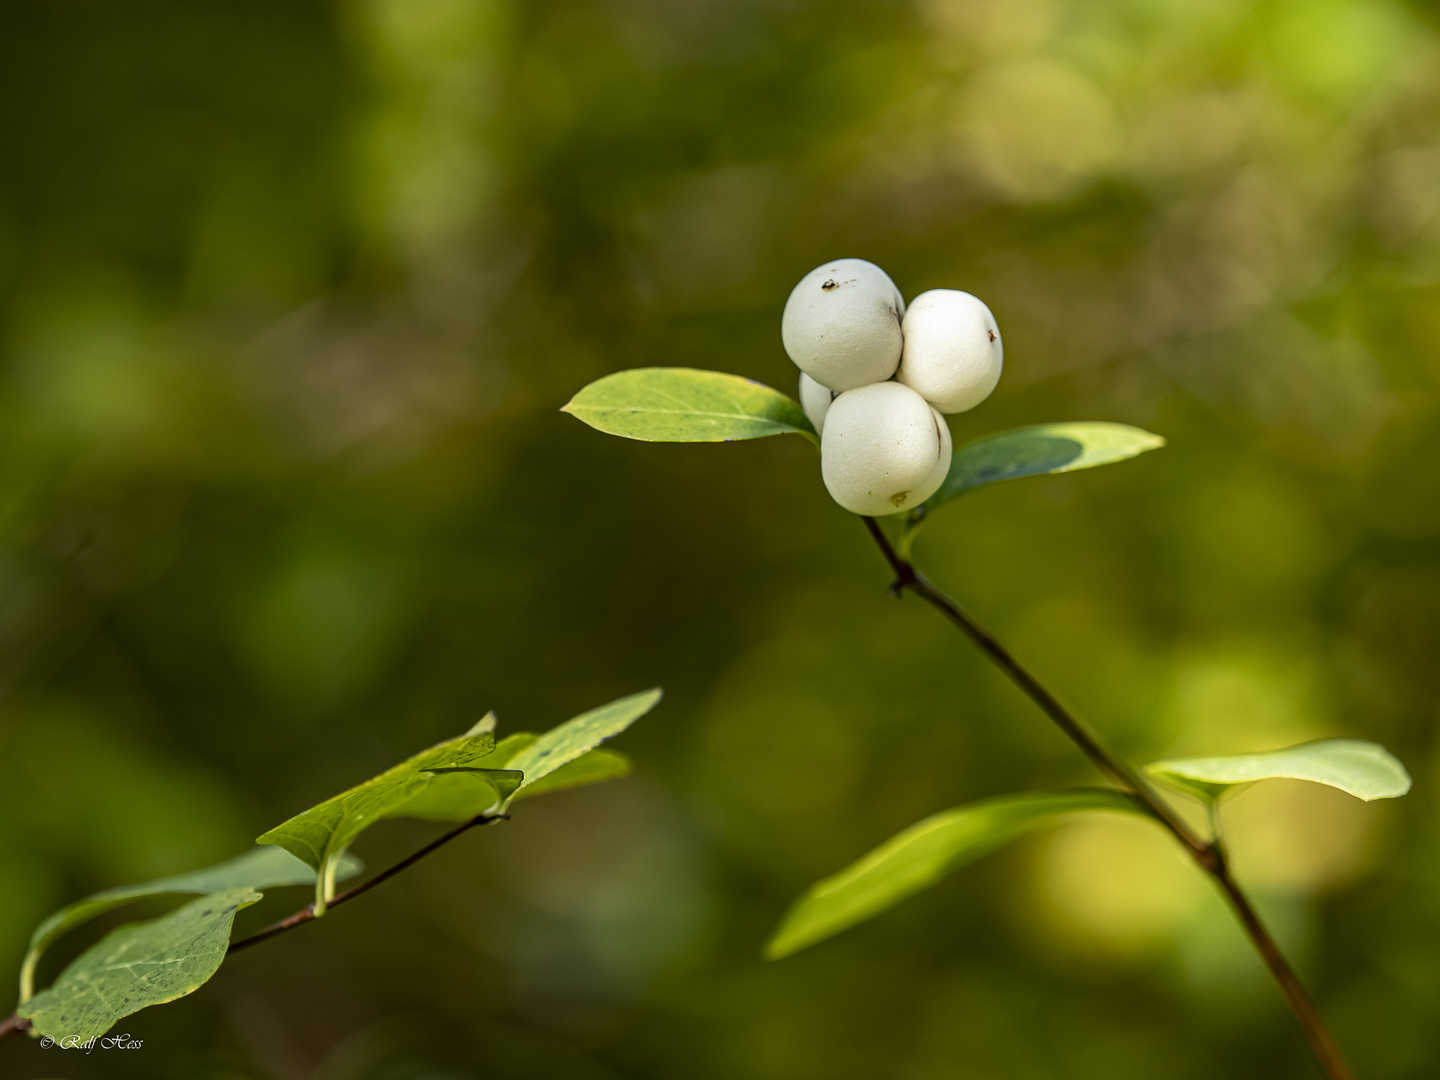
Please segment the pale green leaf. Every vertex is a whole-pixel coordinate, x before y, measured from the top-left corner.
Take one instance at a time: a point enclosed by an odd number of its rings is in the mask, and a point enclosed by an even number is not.
[[[1235,786],[1266,779],[1297,779],[1328,785],[1365,801],[1404,796],[1411,788],[1411,779],[1403,765],[1380,744],[1354,739],[1327,739],[1264,753],[1158,761],[1146,766],[1146,772],[1162,781],[1205,798],[1213,798]]]
[[[681,368],[646,368],[619,372],[604,377],[583,388],[561,409],[602,432],[636,440],[656,442],[713,442],[743,440],[787,433],[801,434],[819,445],[813,428],[797,402],[776,390],[746,378],[720,372]]]
[[[524,775],[508,769],[508,762],[537,739],[538,735],[530,733],[514,733],[500,740],[489,753],[475,760],[470,768],[454,772],[437,771],[431,782],[393,815],[439,821],[465,821],[496,809],[497,796],[501,804],[513,795]],[[495,714],[490,713],[466,734],[494,733],[496,725]]]
[[[41,1035],[84,1042],[104,1034],[120,1019],[149,1006],[169,1002],[191,993],[213,976],[225,958],[235,912],[261,899],[261,892],[242,887],[205,896],[157,919],[116,929],[66,967],[51,987],[32,998],[17,1010]]]
[[[495,712],[491,711],[486,714],[464,734],[469,735],[473,735],[482,734],[487,732],[492,734],[496,731],[497,723],[497,718]]]
[[[630,760],[620,752],[598,747],[543,777],[532,785],[524,787],[514,798],[518,799],[529,798],[548,793],[585,786],[629,775],[632,769]]]
[[[1023,477],[1080,470],[1123,460],[1166,445],[1163,438],[1135,427],[1110,422],[1066,422],[1031,426],[991,435],[969,443],[955,450],[947,477],[939,490],[921,508],[928,513],[974,487]]]
[[[812,886],[790,909],[766,949],[767,958],[779,960],[883,912],[907,898],[940,882],[945,876],[1010,841],[1042,828],[1060,814],[1093,810],[1142,812],[1131,798],[1119,792],[1103,789],[1004,796],[955,808],[930,817],[896,835],[843,871]]]
[[[501,769],[466,769],[455,770],[437,769],[435,777],[411,800],[398,807],[387,816],[412,818],[438,822],[464,822],[497,810],[518,790],[523,778],[522,772]]]
[[[507,762],[506,768],[523,772],[522,792],[584,755],[602,742],[622,732],[659,702],[663,693],[658,687],[620,699],[571,719],[540,736]]]
[[[34,974],[41,955],[55,940],[76,927],[108,911],[142,899],[177,894],[209,894],[240,887],[262,890],[273,887],[314,883],[314,871],[287,851],[272,846],[259,846],[229,861],[206,868],[145,883],[104,890],[62,908],[45,919],[32,934],[27,955],[22,965],[20,999],[23,1003],[32,995]],[[337,879],[343,880],[359,872],[361,865],[358,860],[347,858],[337,869]]]
[[[485,789],[469,780],[469,771],[437,777],[413,802],[404,807],[403,816],[442,821],[465,821],[493,809],[493,793],[487,795]],[[592,750],[518,791],[518,783],[502,792],[505,799],[511,801],[593,784],[629,775],[631,768],[630,760],[616,751],[601,748]],[[535,742],[540,736],[533,733],[515,733],[503,739],[485,763],[504,767],[515,755]],[[514,769],[502,774],[519,780],[524,774]]]
[[[321,915],[333,891],[334,871],[340,856],[367,827],[382,819],[399,816],[443,770],[476,769],[476,783],[488,785],[489,805],[501,802],[500,790],[486,777],[482,763],[496,748],[493,732],[484,730],[434,746],[380,775],[299,814],[260,836],[256,842],[282,847],[307,863],[318,872],[316,910]]]
[[[527,732],[519,732],[511,734],[500,740],[491,756],[484,761],[488,767],[512,769],[512,763],[520,753],[534,744],[540,737],[539,733]]]

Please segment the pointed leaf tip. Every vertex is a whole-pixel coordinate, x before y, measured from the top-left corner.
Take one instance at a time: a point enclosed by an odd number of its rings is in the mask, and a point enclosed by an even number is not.
[[[495,712],[491,711],[485,714],[465,735],[472,736],[487,733],[494,733],[496,729],[498,721]]]

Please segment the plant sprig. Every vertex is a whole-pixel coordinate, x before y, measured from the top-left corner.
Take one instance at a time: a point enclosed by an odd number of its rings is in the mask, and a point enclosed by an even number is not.
[[[1000,482],[1094,467],[1131,458],[1166,444],[1164,438],[1128,425],[1103,421],[1036,425],[990,435],[955,449],[944,482],[923,504],[903,514],[894,543],[874,517],[861,517],[894,576],[889,591],[898,598],[909,591],[941,611],[1053,721],[1118,789],[1010,795],[945,811],[906,829],[846,869],[814,885],[791,908],[765,950],[771,960],[787,956],[879,914],[991,850],[1069,813],[1102,808],[1142,814],[1161,824],[1221,890],[1272,975],[1329,1080],[1352,1080],[1353,1076],[1313,1002],[1232,873],[1218,833],[1207,839],[1197,834],[1154,787],[1152,778],[1211,806],[1237,786],[1275,777],[1299,778],[1332,786],[1366,800],[1404,795],[1411,781],[1403,766],[1381,746],[1358,740],[1327,740],[1268,753],[1156,762],[1138,772],[1111,750],[1097,732],[1058,699],[993,636],[918,571],[910,560],[913,541],[928,517],[966,493]],[[798,403],[775,390],[737,376],[677,367],[619,371],[581,390],[564,409],[603,433],[647,441],[731,441],[794,432],[815,441]],[[663,423],[646,411],[657,398],[665,401]],[[746,415],[747,402],[757,403],[757,413]]]
[[[599,745],[624,730],[659,703],[663,692],[654,688],[588,711],[542,734],[516,733],[496,743],[494,715],[488,715],[461,737],[442,743],[288,820],[257,839],[260,847],[216,866],[143,884],[106,890],[65,907],[45,919],[35,930],[21,970],[19,1004],[13,1016],[0,1023],[0,1038],[24,1031],[82,1043],[105,1032],[126,1015],[191,994],[214,975],[226,957],[311,921],[381,884],[472,828],[508,819],[510,806],[519,799],[627,775],[628,759]],[[139,900],[180,894],[199,897],[164,915],[115,929],[64,968],[48,989],[35,993],[35,979],[44,951],[63,935],[102,914]],[[398,863],[341,893],[334,885],[360,872],[361,864],[347,853],[350,845],[375,822],[396,816],[459,824]],[[236,942],[229,939],[235,914],[262,899],[264,889],[305,884],[315,887],[315,900],[297,912]]]

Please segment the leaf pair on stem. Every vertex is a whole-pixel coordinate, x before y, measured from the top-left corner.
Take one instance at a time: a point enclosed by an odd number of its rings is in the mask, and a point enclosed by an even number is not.
[[[687,368],[645,368],[619,372],[600,379],[579,391],[563,409],[588,425],[608,434],[648,442],[730,442],[790,433],[800,435],[819,448],[819,438],[797,401],[767,386],[735,375]],[[1073,471],[1124,460],[1164,445],[1164,438],[1128,425],[1104,422],[1074,422],[1034,425],[977,439],[955,450],[946,479],[934,496],[902,517],[901,554],[908,557],[910,543],[928,515],[968,491],[984,485],[1031,476]]]
[[[767,958],[779,960],[885,911],[1000,846],[1052,824],[1059,815],[1091,811],[1112,811],[1152,817],[1134,797],[1112,789],[1084,789],[1070,792],[1016,794],[982,801],[939,813],[904,830],[844,870],[812,886],[790,909],[766,949]],[[1252,782],[1279,778],[1307,780],[1337,788],[1365,801],[1403,796],[1412,784],[1402,764],[1376,743],[1331,738],[1267,753],[1159,761],[1145,767],[1145,772],[1168,785],[1210,804]]]

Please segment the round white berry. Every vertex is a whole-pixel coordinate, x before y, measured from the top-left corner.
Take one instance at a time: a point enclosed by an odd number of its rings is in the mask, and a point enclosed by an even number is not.
[[[903,299],[891,279],[878,267],[862,259],[841,259],[822,265],[805,276],[791,293],[784,308],[781,331],[784,348],[797,367],[823,386],[842,392],[891,378],[900,362],[902,343],[900,321],[905,312]]]
[[[931,290],[913,299],[903,321],[904,342],[902,359],[896,377],[944,413],[964,412],[976,406],[993,392],[1003,369],[1003,345],[995,318],[984,303],[970,294],[955,290]]]
[[[915,392],[897,382],[880,382],[841,393],[832,403],[825,419],[821,442],[822,477],[829,493],[842,507],[855,513],[875,517],[914,509],[939,488],[949,470],[952,448],[950,434],[942,416]]]
[[[820,384],[802,371],[799,380],[799,398],[803,411],[812,424],[817,434],[823,434],[824,419],[837,393]]]

